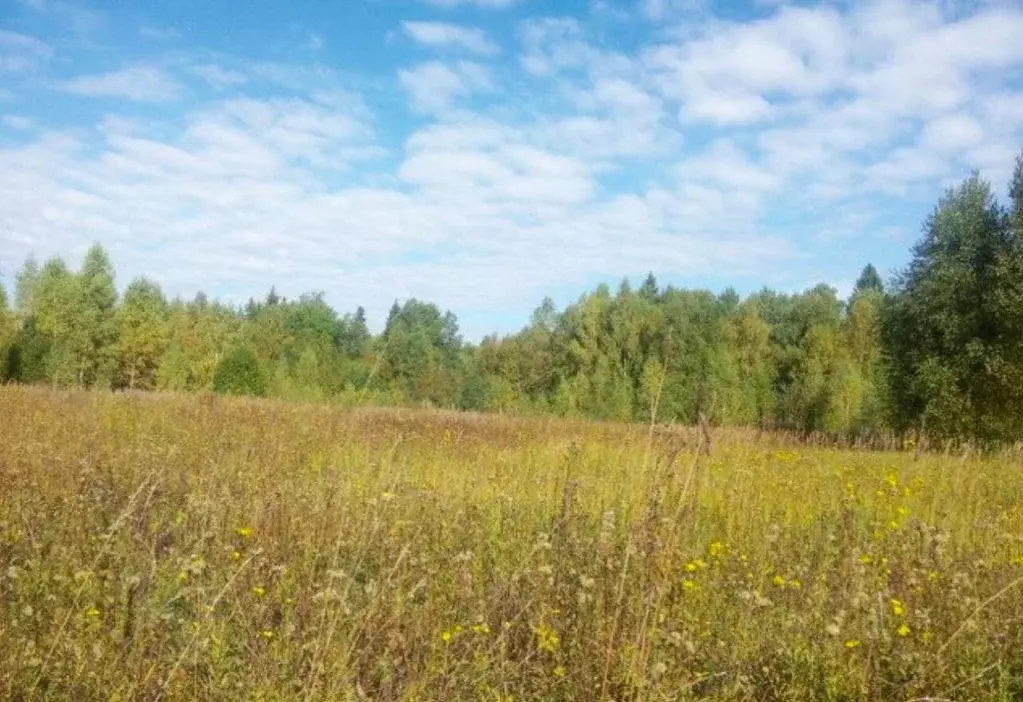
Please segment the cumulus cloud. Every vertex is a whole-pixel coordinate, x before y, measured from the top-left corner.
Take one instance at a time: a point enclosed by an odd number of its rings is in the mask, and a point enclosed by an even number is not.
[[[175,100],[182,92],[180,84],[163,70],[153,66],[140,65],[128,67],[117,71],[100,74],[84,75],[65,82],[60,86],[67,92],[87,97],[116,98],[139,102],[165,102]]]
[[[491,55],[499,53],[500,49],[482,30],[443,22],[411,22],[407,21],[402,23],[405,32],[416,41],[424,45],[434,47],[452,47],[483,55]]]
[[[26,117],[19,115],[4,115],[0,120],[0,124],[3,124],[4,126],[14,130],[23,131],[31,128],[33,124],[32,120]]]
[[[207,81],[211,86],[222,89],[241,85],[247,82],[248,78],[243,72],[224,68],[213,64],[203,64],[192,67],[192,71],[197,75]]]
[[[52,55],[52,49],[48,44],[32,36],[4,30],[0,30],[0,73],[10,73],[30,71],[36,68]]]
[[[412,68],[399,70],[399,80],[404,89],[408,92],[412,106],[417,110],[426,113],[441,112],[449,108],[456,99],[467,97],[477,91],[490,89],[491,83],[489,71],[481,64],[470,62],[459,62],[451,65],[438,61],[432,61],[419,64]]]

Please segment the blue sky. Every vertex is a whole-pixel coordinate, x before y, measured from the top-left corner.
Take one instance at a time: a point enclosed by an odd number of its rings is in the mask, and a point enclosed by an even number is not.
[[[340,312],[364,305],[377,329],[394,298],[419,297],[456,312],[466,338],[517,330],[546,294],[562,306],[596,284],[655,273],[662,283],[748,292],[765,285],[795,292],[823,280],[845,292],[868,260],[887,273],[904,264],[923,220],[945,187],[978,169],[1002,195],[1023,137],[1023,8],[1019,2],[877,0],[842,2],[651,0],[282,0],[212,1],[2,0],[0,12],[0,273],[7,288],[25,257],[60,255],[76,266],[89,243],[100,240],[112,253],[121,286],[140,274],[156,279],[168,294],[190,297],[200,289],[232,303],[263,295],[271,283],[286,296],[321,290]]]

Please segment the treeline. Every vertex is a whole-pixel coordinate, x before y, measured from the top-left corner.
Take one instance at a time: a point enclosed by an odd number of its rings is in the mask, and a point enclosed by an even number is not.
[[[418,404],[465,409],[646,421],[710,422],[866,437],[922,430],[935,437],[1004,441],[1023,439],[1023,156],[1011,182],[1008,208],[998,204],[988,183],[975,175],[946,193],[928,219],[910,264],[885,285],[873,266],[866,265],[848,300],[825,284],[795,295],[765,289],[742,299],[732,289],[721,293],[660,286],[651,274],[635,289],[625,280],[615,292],[603,285],[560,312],[547,298],[519,333],[470,345],[461,339],[455,315],[414,299],[392,306],[381,335],[370,334],[363,309],[340,316],[317,292],[287,301],[272,290],[264,299],[236,308],[198,295],[192,300],[167,300],[158,285],[144,278],[131,282],[119,297],[111,263],[102,246],[93,245],[77,272],[55,257],[41,265],[29,258],[16,277],[12,301],[0,286],[0,380],[58,386],[213,392],[395,404]]]

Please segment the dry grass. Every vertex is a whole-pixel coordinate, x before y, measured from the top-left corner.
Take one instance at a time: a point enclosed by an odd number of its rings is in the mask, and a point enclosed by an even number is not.
[[[9,699],[111,699],[524,700],[1021,699],[1023,689],[1023,471],[1015,461],[769,445],[743,432],[717,434],[711,456],[700,456],[698,432],[660,431],[606,424],[528,421],[429,412],[343,411],[322,406],[171,396],[116,397],[0,387],[0,696]]]

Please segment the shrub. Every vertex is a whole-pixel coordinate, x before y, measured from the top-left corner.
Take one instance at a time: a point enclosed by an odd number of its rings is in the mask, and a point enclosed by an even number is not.
[[[238,346],[231,350],[218,362],[214,372],[213,383],[213,391],[219,394],[266,396],[268,391],[268,381],[259,361],[252,350],[246,346]]]

